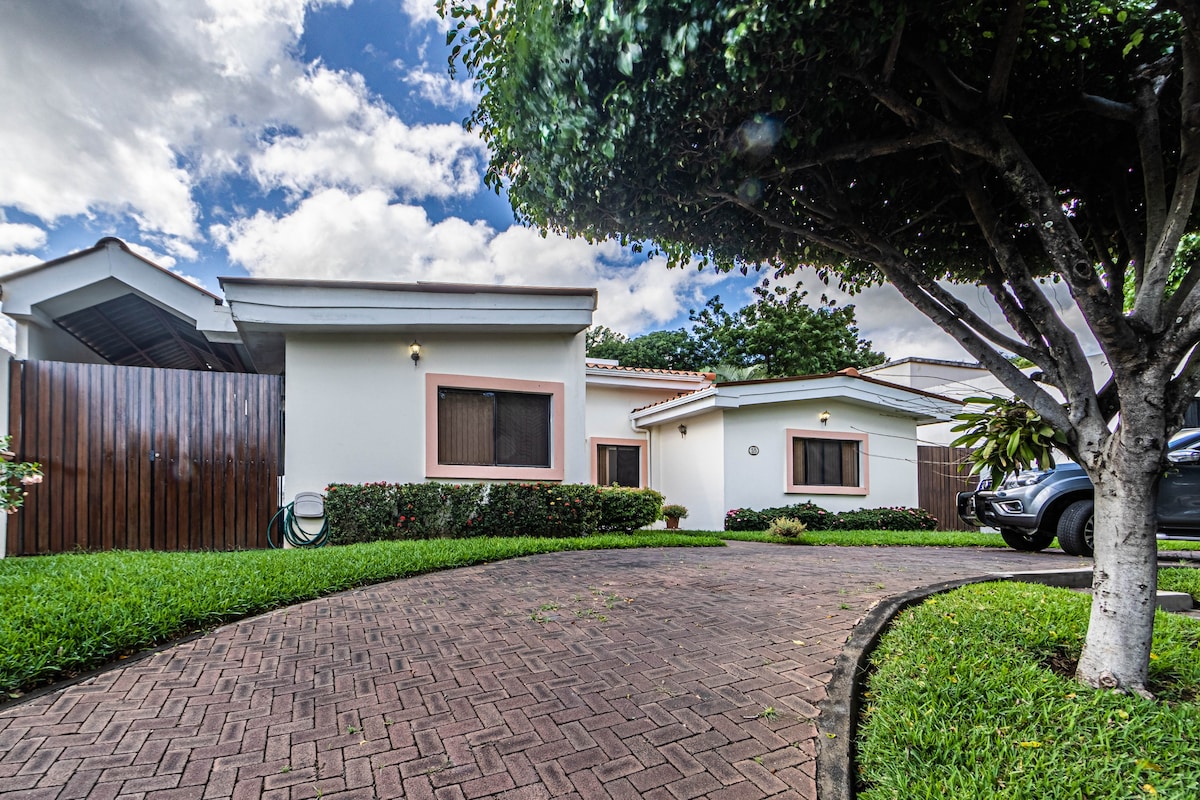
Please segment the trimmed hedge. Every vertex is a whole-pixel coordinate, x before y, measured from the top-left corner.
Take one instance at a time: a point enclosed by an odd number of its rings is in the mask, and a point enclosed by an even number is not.
[[[348,544],[388,540],[451,538],[475,536],[585,536],[601,531],[631,531],[653,523],[659,517],[663,496],[654,490],[604,489],[585,484],[528,483],[472,484],[418,483],[398,484],[379,482],[364,484],[333,484],[327,487],[325,504],[330,544]]]
[[[618,531],[629,532],[652,524],[661,517],[664,498],[662,494],[652,489],[636,489],[620,487],[604,487],[599,490],[599,505],[600,511],[599,530],[603,532]]]
[[[747,509],[733,509],[727,512],[724,522],[725,531],[766,531],[775,519],[785,518],[803,522],[809,531],[836,530],[884,530],[903,531],[936,529],[938,521],[924,509],[897,507],[866,509],[836,513],[826,511],[810,501],[791,506],[776,507],[759,510]]]

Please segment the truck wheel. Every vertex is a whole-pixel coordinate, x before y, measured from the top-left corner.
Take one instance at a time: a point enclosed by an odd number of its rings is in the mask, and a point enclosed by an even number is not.
[[[1093,536],[1094,504],[1092,500],[1079,500],[1068,506],[1058,522],[1057,533],[1060,546],[1068,554],[1078,556],[1091,556],[1093,552]]]
[[[1054,538],[1056,532],[1039,530],[1031,532],[1013,528],[1000,528],[1000,534],[1007,545],[1016,550],[1020,551],[1033,552],[1045,549]]]

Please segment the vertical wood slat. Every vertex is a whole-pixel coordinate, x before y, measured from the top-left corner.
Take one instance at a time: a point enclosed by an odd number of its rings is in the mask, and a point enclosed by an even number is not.
[[[277,488],[282,442],[280,419],[282,378],[271,376],[58,363],[13,361],[10,367],[10,429],[18,458],[42,462],[47,481],[31,490],[24,508],[9,520],[7,548],[12,555],[100,549],[228,549],[266,546],[265,528],[278,506]]]
[[[953,448],[941,446],[918,445],[918,505],[938,519],[938,530],[973,530],[957,516],[956,493],[973,488],[977,481],[977,476],[970,476],[966,467],[959,471],[959,465],[964,463],[970,450],[966,448]]]

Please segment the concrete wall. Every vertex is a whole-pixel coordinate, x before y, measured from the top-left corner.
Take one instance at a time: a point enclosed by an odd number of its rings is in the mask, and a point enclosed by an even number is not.
[[[426,479],[426,373],[437,373],[488,378],[562,382],[564,419],[553,421],[564,433],[563,480],[586,483],[589,473],[584,420],[584,334],[493,335],[420,334],[366,335],[295,334],[288,336],[285,401],[285,496],[289,499],[300,491],[322,491],[330,482],[418,482]],[[408,347],[415,337],[422,343],[422,359],[415,368]]]
[[[108,364],[105,360],[74,337],[59,328],[46,328],[36,324],[18,322],[16,328],[17,357],[22,359],[56,361],[75,363]]]
[[[666,503],[682,504],[689,509],[689,516],[680,523],[683,528],[699,530],[722,530],[726,510],[724,480],[721,469],[726,457],[721,412],[714,411],[680,421],[688,428],[686,436],[680,435],[677,422],[654,427],[651,442],[651,487],[663,493]]]
[[[809,500],[831,511],[898,505],[917,506],[916,428],[912,418],[884,413],[880,409],[835,401],[781,403],[725,411],[724,472],[724,495],[729,508],[742,507],[756,509],[801,503]],[[823,433],[843,432],[866,435],[866,473],[868,493],[864,495],[829,494],[820,492],[786,493],[788,429],[814,430]],[[824,410],[831,412],[828,424],[821,427],[818,416]],[[748,451],[751,446],[758,447],[759,455],[751,456]]]

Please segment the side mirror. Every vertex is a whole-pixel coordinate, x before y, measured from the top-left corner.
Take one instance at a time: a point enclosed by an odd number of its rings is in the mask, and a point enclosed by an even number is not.
[[[1173,464],[1195,464],[1200,463],[1200,450],[1192,449],[1182,449],[1171,452],[1167,454],[1167,460]]]

